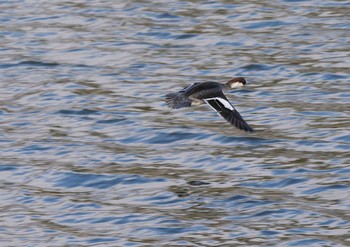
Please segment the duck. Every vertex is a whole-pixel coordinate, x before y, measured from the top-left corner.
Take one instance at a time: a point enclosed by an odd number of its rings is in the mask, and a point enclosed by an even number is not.
[[[197,106],[198,105],[207,104],[228,122],[235,127],[241,130],[248,132],[253,132],[254,130],[242,117],[238,111],[234,107],[225,96],[224,92],[236,88],[241,87],[246,85],[246,80],[242,77],[237,77],[229,80],[226,84],[222,84],[217,82],[209,81],[201,82],[197,82],[190,85],[177,92],[173,93],[169,93],[165,95],[165,102],[168,107],[172,109],[177,109],[185,107]]]

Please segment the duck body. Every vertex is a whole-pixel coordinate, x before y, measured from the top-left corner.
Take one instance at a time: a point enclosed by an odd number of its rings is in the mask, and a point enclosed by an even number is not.
[[[212,108],[220,115],[230,123],[236,127],[242,130],[246,131],[253,132],[253,128],[250,127],[244,120],[238,112],[227,99],[223,92],[224,91],[235,88],[235,87],[244,86],[246,83],[245,79],[241,77],[237,78],[234,78],[225,84],[210,81],[206,82],[198,83],[194,83],[178,92],[165,95],[165,101],[169,108],[174,109],[178,109],[184,107],[189,107],[204,104],[208,104]]]
[[[216,82],[205,82],[201,83],[194,83],[176,93],[170,93],[166,95],[166,102],[170,108],[174,109],[178,109],[183,107],[187,107],[204,104],[205,103],[204,99],[216,95],[221,92],[224,85]]]

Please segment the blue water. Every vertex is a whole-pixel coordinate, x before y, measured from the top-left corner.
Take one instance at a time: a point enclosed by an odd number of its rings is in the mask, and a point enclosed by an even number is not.
[[[52,1],[2,1],[0,15],[0,129],[0,238],[3,246],[350,246],[350,154],[350,18],[350,4],[346,1],[251,1],[246,3],[234,1],[170,1],[153,3],[145,1],[120,2],[116,1],[81,1],[72,2]],[[167,108],[163,101],[165,93],[177,91],[193,82],[211,80],[223,83],[238,75],[247,79],[247,86],[226,95],[256,132],[251,134],[233,128],[208,107],[173,110]]]

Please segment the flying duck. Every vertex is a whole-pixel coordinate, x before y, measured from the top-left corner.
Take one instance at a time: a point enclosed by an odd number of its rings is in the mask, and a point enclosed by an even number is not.
[[[226,120],[233,125],[239,129],[249,132],[255,131],[247,124],[239,113],[232,105],[228,100],[224,94],[222,90],[229,90],[238,87],[244,86],[246,83],[245,79],[241,77],[237,77],[230,80],[225,84],[210,81],[206,82],[198,83],[194,83],[176,93],[169,93],[165,95],[165,101],[169,108],[174,109],[178,109],[183,107],[187,107],[204,104],[205,103],[207,104]]]

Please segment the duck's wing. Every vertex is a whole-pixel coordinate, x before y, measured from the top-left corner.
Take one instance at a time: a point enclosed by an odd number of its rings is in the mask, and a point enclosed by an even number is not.
[[[174,109],[178,109],[184,107],[190,107],[192,102],[192,101],[181,92],[176,92],[178,93],[169,93],[165,95],[165,102],[169,108]]]
[[[232,105],[221,91],[217,96],[203,99],[206,103],[225,119],[230,123],[239,129],[250,132],[254,131],[245,121],[239,113]]]
[[[186,93],[192,89],[199,84],[201,83],[195,82],[197,83],[193,83],[179,91],[179,93]]]
[[[165,101],[169,108],[174,109],[178,109],[184,107],[190,107],[192,102],[193,101],[188,98],[187,93],[188,91],[193,89],[195,86],[199,84],[200,83],[192,83],[192,84],[182,89],[178,92],[174,93],[169,93],[165,95]]]

